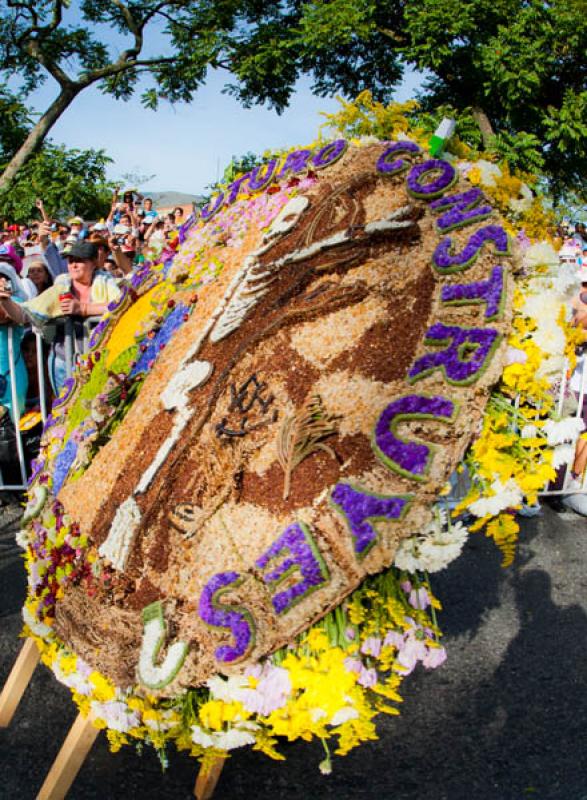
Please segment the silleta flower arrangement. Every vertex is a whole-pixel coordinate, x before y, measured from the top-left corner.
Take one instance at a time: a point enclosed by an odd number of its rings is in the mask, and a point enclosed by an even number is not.
[[[24,609],[25,633],[35,639],[56,678],[70,688],[77,706],[105,730],[113,750],[131,742],[150,742],[164,761],[169,742],[207,762],[246,744],[280,760],[279,738],[323,741],[323,772],[331,770],[331,750],[340,755],[377,736],[376,715],[398,713],[401,682],[418,666],[435,669],[446,659],[429,576],[457,559],[471,531],[482,529],[501,547],[505,566],[513,559],[518,528],[514,511],[532,502],[571,452],[581,426],[555,414],[554,387],[567,358],[572,362],[576,335],[566,322],[556,254],[548,241],[527,236],[525,220],[537,217],[533,193],[498,166],[482,159],[428,158],[425,136],[400,117],[390,141],[334,139],[270,158],[227,186],[183,226],[173,246],[135,272],[94,332],[90,351],[54,405],[31,481],[20,543],[24,550],[30,586]],[[449,479],[460,471],[467,474],[466,495],[455,498]]]

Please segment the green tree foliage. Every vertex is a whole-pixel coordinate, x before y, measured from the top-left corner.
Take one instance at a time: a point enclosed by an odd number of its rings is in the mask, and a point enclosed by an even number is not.
[[[40,217],[34,203],[40,196],[44,201],[45,208],[50,218],[65,219],[75,213],[86,219],[99,219],[107,215],[111,202],[113,185],[106,180],[106,169],[111,160],[102,150],[73,150],[48,142],[22,167],[8,189],[0,195],[0,216],[13,221],[24,222]]]
[[[547,3],[540,0],[420,0],[406,5],[406,41],[403,51],[407,60],[433,74],[424,87],[423,100],[430,107],[443,101],[459,109],[471,107],[481,121],[491,126],[484,129],[486,147],[521,162],[523,168],[539,168],[549,177],[552,191],[557,195],[572,187],[587,192],[587,138],[584,133],[587,122],[587,19],[585,3],[578,0],[555,0]]]
[[[246,104],[260,97],[275,99],[273,81],[280,83],[278,101],[284,101],[291,74],[313,73],[318,94],[339,93],[348,99],[369,88],[375,100],[390,102],[405,65],[417,68],[428,76],[419,97],[424,112],[441,106],[458,120],[461,139],[512,161],[514,166],[527,170],[540,169],[548,178],[551,191],[558,196],[572,188],[587,194],[587,57],[587,5],[584,0],[415,0],[406,4],[385,0],[310,0],[305,3],[287,3],[275,9],[274,16],[254,24],[241,39],[231,67],[239,82],[230,89]]]
[[[23,223],[39,216],[34,201],[41,196],[50,217],[64,217],[75,212],[87,218],[97,218],[106,214],[110,204],[112,188],[106,179],[106,168],[111,161],[103,151],[67,149],[47,141],[31,157],[20,170],[8,189],[0,194],[0,218]],[[24,104],[5,87],[0,87],[0,168],[11,159],[26,138],[34,122]]]
[[[462,131],[469,125],[473,146],[481,136],[485,148],[518,160],[520,167],[541,166],[556,194],[572,188],[587,192],[587,137],[583,136],[587,119],[587,18],[585,0],[352,0],[120,0],[0,0],[0,75],[19,79],[26,92],[51,75],[59,87],[58,96],[38,121],[0,179],[0,187],[10,181],[75,97],[91,84],[124,101],[139,88],[144,105],[155,108],[160,100],[189,101],[205,80],[208,69],[224,69],[228,75],[225,89],[247,106],[265,102],[279,111],[287,105],[300,75],[312,75],[314,92],[322,96],[340,93],[349,99],[368,89],[376,100],[389,102],[406,66],[417,67],[429,76],[420,97],[424,112],[441,105],[454,111]]]

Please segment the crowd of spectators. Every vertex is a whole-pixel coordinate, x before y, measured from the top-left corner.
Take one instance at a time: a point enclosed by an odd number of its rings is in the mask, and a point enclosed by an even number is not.
[[[18,416],[39,415],[43,385],[47,407],[60,390],[67,376],[66,337],[75,351],[81,352],[88,332],[87,323],[99,317],[120,293],[119,283],[146,260],[155,257],[177,236],[177,230],[186,219],[186,211],[178,206],[171,213],[159,214],[150,198],[144,198],[133,189],[126,189],[122,194],[116,189],[108,217],[97,221],[85,221],[77,215],[64,220],[52,219],[47,215],[42,200],[36,201],[40,218],[26,225],[4,222],[0,228],[0,470],[3,465],[2,437],[6,438],[17,417],[14,405],[18,406]],[[10,379],[9,330],[13,355],[15,392]],[[43,344],[38,349],[35,335],[41,332]],[[39,373],[46,374],[47,381],[39,380]],[[44,363],[39,371],[39,353]]]

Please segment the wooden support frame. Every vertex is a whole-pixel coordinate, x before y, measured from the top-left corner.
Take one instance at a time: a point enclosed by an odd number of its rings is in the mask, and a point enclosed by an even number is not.
[[[94,727],[92,715],[84,716],[78,714],[37,796],[37,800],[64,800],[100,731]],[[8,727],[37,666],[40,660],[40,653],[33,639],[27,637],[0,694],[0,728]],[[218,758],[199,770],[193,793],[196,800],[210,800],[213,795],[225,762],[225,758]]]
[[[84,717],[80,712],[71,728],[37,796],[37,800],[64,800],[70,788],[94,743],[99,731],[93,724],[92,714]]]
[[[225,758],[217,758],[205,769],[203,765],[199,771],[194,789],[194,796],[199,800],[210,800],[212,797],[221,773],[225,762]]]
[[[31,679],[33,673],[40,659],[40,653],[33,639],[27,638],[24,643],[0,695],[0,728],[8,727],[24,693]]]

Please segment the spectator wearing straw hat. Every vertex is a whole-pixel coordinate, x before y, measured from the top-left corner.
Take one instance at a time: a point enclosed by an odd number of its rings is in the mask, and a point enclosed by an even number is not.
[[[87,236],[87,231],[84,226],[84,221],[82,217],[78,216],[75,216],[68,220],[68,224],[70,228],[70,234],[75,237],[84,240]]]

